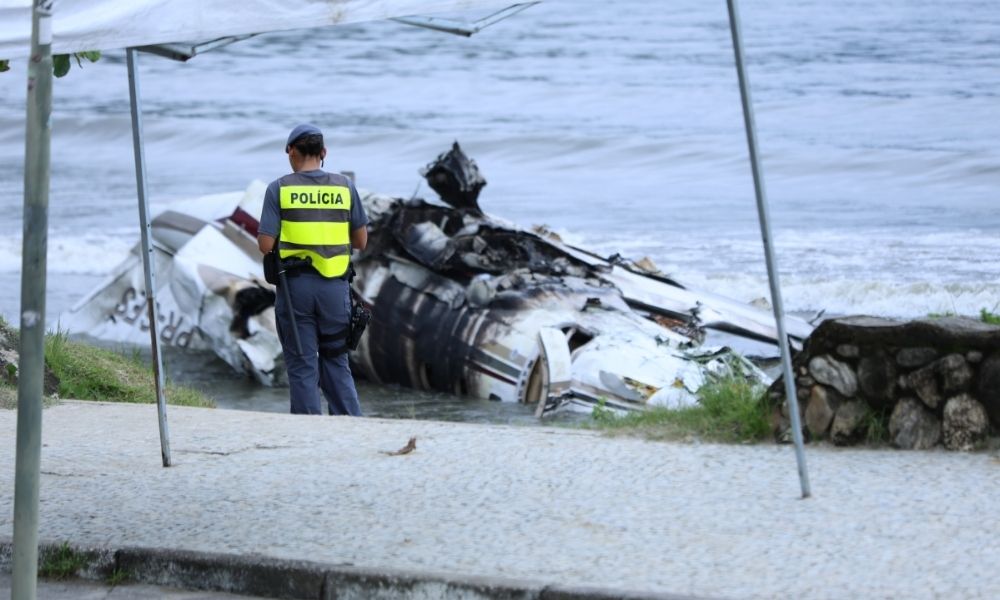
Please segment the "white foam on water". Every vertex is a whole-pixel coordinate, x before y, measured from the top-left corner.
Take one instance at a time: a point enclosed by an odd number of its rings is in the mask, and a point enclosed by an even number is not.
[[[884,281],[861,278],[832,280],[803,278],[793,275],[782,277],[782,297],[787,312],[814,314],[823,311],[829,315],[862,314],[902,318],[918,318],[933,314],[954,314],[976,316],[983,308],[994,312],[1000,303],[1000,280],[991,283],[957,282],[952,283]],[[766,277],[742,276],[705,276],[695,273],[678,276],[683,283],[697,289],[705,289],[748,302],[757,298],[770,298],[769,284]]]
[[[785,308],[796,313],[825,311],[830,314],[867,314],[906,318],[922,317],[932,313],[978,314],[982,309],[994,310],[1000,303],[1000,264],[994,258],[1000,254],[1000,234],[976,229],[941,232],[914,233],[903,239],[896,231],[854,229],[780,233],[776,236],[775,247]],[[618,252],[630,258],[651,257],[660,269],[692,288],[707,290],[744,301],[771,297],[760,239],[744,234],[737,236],[720,232],[694,232],[686,236],[672,236],[665,242],[646,236],[588,240],[587,236],[578,236],[572,241],[607,254]]]
[[[48,240],[47,259],[48,275],[64,274],[83,275],[103,275],[108,273],[125,258],[136,242],[137,233],[133,231],[128,233],[102,235],[88,234],[80,236],[68,235],[51,235]],[[0,237],[0,273],[20,273],[22,266],[22,238],[18,237]],[[52,281],[49,286],[58,287],[58,281]]]

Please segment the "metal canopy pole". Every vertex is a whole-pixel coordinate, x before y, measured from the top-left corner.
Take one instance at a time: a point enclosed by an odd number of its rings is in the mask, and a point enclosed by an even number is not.
[[[39,490],[44,362],[45,310],[50,152],[50,118],[52,102],[52,85],[51,28],[52,0],[36,0],[32,16],[32,44],[28,72],[21,287],[21,303],[18,377],[18,396],[11,599],[16,600],[35,600],[37,587]]]
[[[792,369],[789,345],[785,327],[783,304],[780,289],[779,276],[773,249],[769,221],[769,214],[763,174],[759,158],[749,81],[744,64],[740,22],[736,0],[727,0],[730,26],[741,95],[744,120],[752,169],[759,220],[770,286],[773,310],[775,316],[782,362],[784,384],[790,417],[802,494],[802,498],[810,498],[811,492],[804,452],[799,410]]]
[[[162,461],[164,467],[169,467],[171,463],[168,426],[167,422],[163,371],[157,331],[158,313],[155,298],[154,258],[150,240],[151,226],[148,219],[149,209],[146,181],[143,134],[140,107],[139,81],[136,62],[137,51],[130,47],[126,52],[128,73],[133,142],[140,222],[142,255],[145,279],[145,292],[151,341],[152,363],[154,371]]]

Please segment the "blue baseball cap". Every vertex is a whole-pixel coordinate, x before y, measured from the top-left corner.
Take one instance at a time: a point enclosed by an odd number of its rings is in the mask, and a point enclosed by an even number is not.
[[[286,146],[290,146],[298,139],[306,135],[323,135],[321,130],[317,126],[306,123],[298,125],[292,130],[287,139]]]

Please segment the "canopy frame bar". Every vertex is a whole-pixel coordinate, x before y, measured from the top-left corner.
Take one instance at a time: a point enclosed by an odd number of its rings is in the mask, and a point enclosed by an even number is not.
[[[248,34],[237,36],[231,36],[198,43],[179,43],[152,45],[136,47],[135,50],[141,51],[184,63],[197,55],[227,46],[237,42],[252,38],[259,34]]]
[[[155,297],[155,259],[151,242],[151,224],[149,220],[149,204],[147,191],[140,90],[136,48],[126,49],[133,144],[141,239],[141,251],[144,274],[145,294],[151,342],[152,366],[154,374],[162,464],[164,468],[171,466],[171,457],[164,390],[165,385],[157,326],[159,322],[158,306]]]
[[[486,28],[511,17],[541,2],[537,0],[508,6],[487,16],[470,23],[456,20],[420,16],[394,18],[390,20],[403,24],[466,37],[470,37]],[[204,42],[192,43],[175,43],[140,46],[134,49],[180,62],[185,62],[200,54],[228,46],[234,43],[255,37],[260,34],[249,34],[223,37]]]
[[[391,20],[399,23],[466,37],[470,37],[488,27],[513,16],[541,2],[541,0],[514,4],[468,24],[458,21],[447,19],[431,17],[398,17]]]
[[[737,0],[727,0],[730,27],[742,105],[744,122],[754,183],[756,201],[771,295],[771,302],[776,322],[778,343],[780,348],[784,385],[794,441],[802,498],[810,498],[811,491],[804,451],[800,417],[788,339],[785,326],[784,313],[778,270],[772,240],[769,211],[766,195],[764,176],[759,154],[749,79],[745,67],[741,27],[738,10]]]

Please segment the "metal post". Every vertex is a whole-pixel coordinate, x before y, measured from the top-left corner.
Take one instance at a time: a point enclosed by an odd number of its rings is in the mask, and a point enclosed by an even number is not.
[[[790,350],[785,328],[783,304],[780,289],[779,276],[773,249],[769,221],[769,213],[762,170],[759,158],[749,82],[744,63],[740,24],[736,0],[727,0],[734,53],[740,88],[745,126],[754,182],[760,227],[769,279],[772,302],[776,322],[782,362],[784,384],[790,415],[802,494],[802,498],[808,498],[811,494],[807,468],[805,459],[799,411],[791,362]]]
[[[18,375],[18,400],[13,538],[12,585],[11,600],[35,600],[37,587],[39,492],[44,362],[45,310],[50,151],[50,119],[52,100],[51,16],[53,0],[36,0],[33,11],[31,58],[28,67],[22,263],[20,337]]]
[[[151,341],[152,363],[155,380],[162,461],[163,467],[169,467],[171,463],[168,426],[167,422],[163,370],[157,331],[158,313],[155,298],[154,256],[150,238],[151,228],[148,217],[149,207],[147,194],[142,123],[139,105],[140,100],[139,83],[136,60],[137,53],[135,49],[130,48],[126,50],[128,74],[134,154],[140,223],[142,255],[145,279],[145,292]]]

